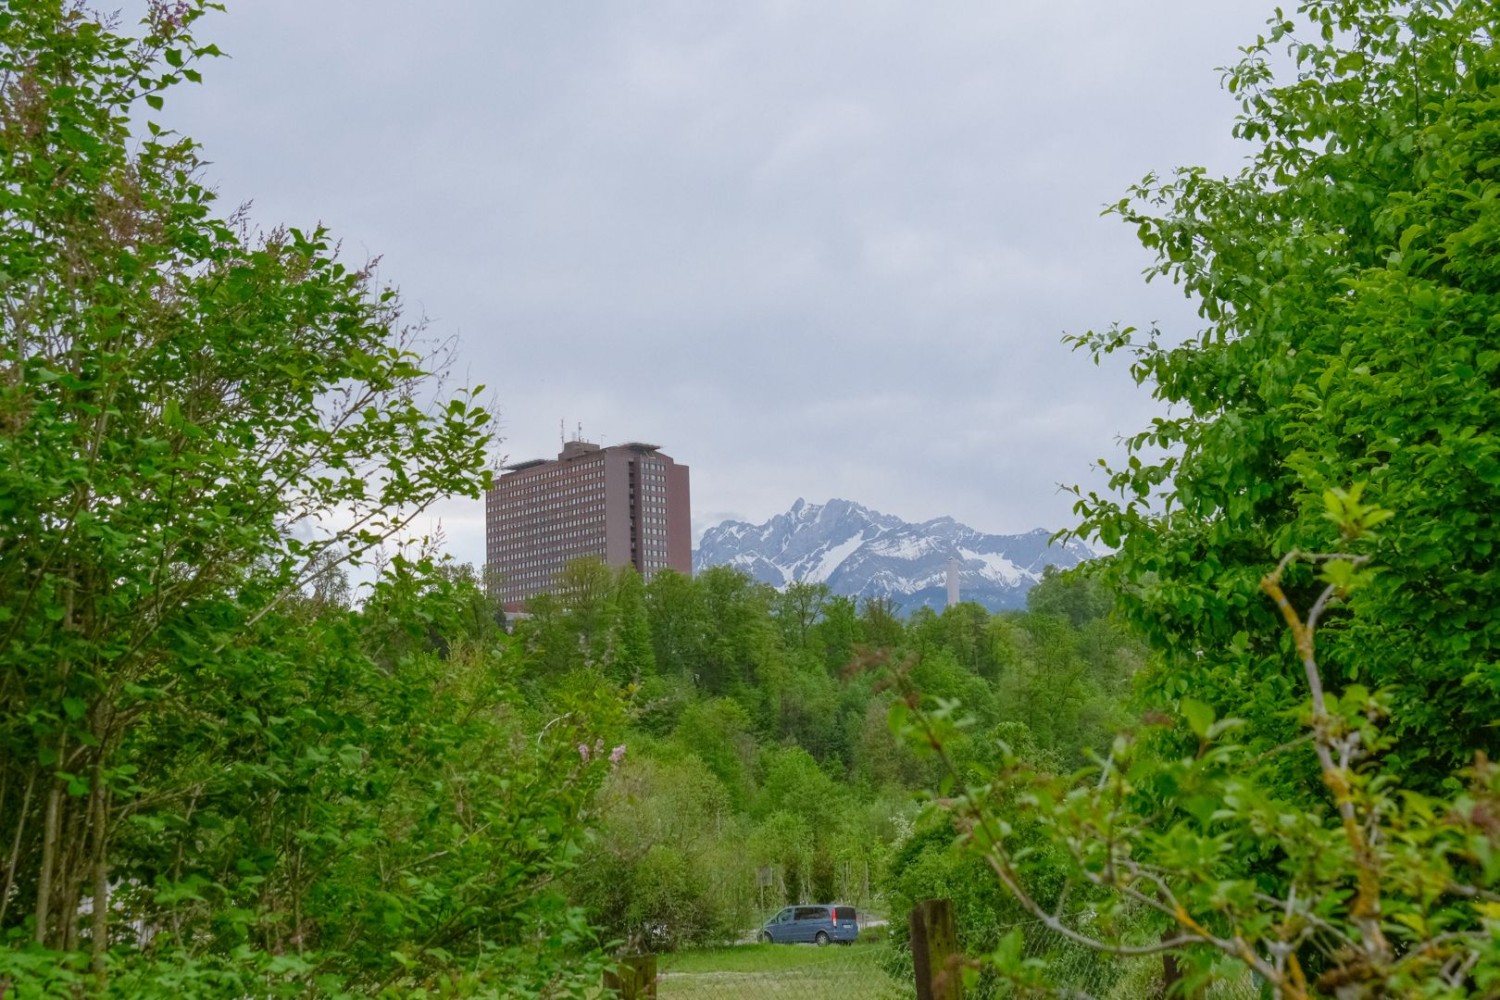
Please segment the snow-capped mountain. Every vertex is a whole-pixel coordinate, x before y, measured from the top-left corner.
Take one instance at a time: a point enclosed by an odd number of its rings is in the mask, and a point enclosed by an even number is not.
[[[729,520],[707,530],[694,556],[694,571],[717,565],[730,565],[778,588],[795,581],[827,583],[834,594],[858,597],[892,597],[908,612],[924,604],[939,609],[945,605],[948,561],[957,560],[961,600],[978,602],[991,610],[1025,607],[1025,595],[1049,564],[1066,569],[1094,556],[1086,546],[1076,541],[1049,545],[1050,532],[1041,528],[1022,535],[985,535],[946,516],[915,525],[839,498],[820,505],[798,499],[788,511],[758,525]]]

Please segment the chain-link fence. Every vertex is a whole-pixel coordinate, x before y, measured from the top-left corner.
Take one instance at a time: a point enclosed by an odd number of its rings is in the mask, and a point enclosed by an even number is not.
[[[661,1000],[908,1000],[917,995],[910,951],[891,944],[878,926],[851,945],[768,944],[746,943],[656,955],[656,997]],[[1041,924],[1034,922],[1015,925],[1023,940],[1022,958],[1039,971],[1052,990],[1021,991],[985,973],[966,996],[969,1000],[1001,1000],[1011,997],[1057,995],[1082,1000],[1140,1000],[1164,995],[1164,965],[1161,956],[1123,958],[1098,954],[1071,942]],[[1226,961],[1214,982],[1200,995],[1205,1000],[1258,1000],[1262,992],[1250,971]]]
[[[1166,967],[1162,955],[1123,958],[1099,953],[1070,941],[1039,922],[1026,922],[1012,927],[1022,935],[1022,956],[1026,962],[1045,967],[1044,980],[1062,996],[1100,1000],[1139,1000],[1164,996]],[[1258,982],[1248,968],[1226,959],[1214,980],[1199,996],[1204,1000],[1256,1000],[1261,996]],[[983,996],[1008,997],[1016,994],[1006,985],[996,985],[993,989],[980,991]]]

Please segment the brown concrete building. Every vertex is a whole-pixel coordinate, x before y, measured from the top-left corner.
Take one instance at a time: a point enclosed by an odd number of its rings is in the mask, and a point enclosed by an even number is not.
[[[658,570],[666,568],[691,574],[691,532],[689,468],[661,453],[655,445],[636,443],[605,447],[581,441],[570,441],[555,461],[536,460],[508,466],[486,498],[487,572],[508,607],[549,590],[559,571],[572,559],[595,556],[611,566],[633,565],[647,580]]]

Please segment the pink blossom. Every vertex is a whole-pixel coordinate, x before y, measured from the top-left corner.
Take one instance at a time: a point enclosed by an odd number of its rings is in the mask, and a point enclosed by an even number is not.
[[[577,747],[578,752],[583,762],[587,763],[589,761],[591,753],[590,748],[587,743],[580,743]]]
[[[150,9],[158,23],[159,29],[164,36],[172,34],[181,28],[192,11],[192,5],[185,0],[152,0]]]
[[[609,758],[612,765],[618,766],[624,759],[626,752],[626,746],[622,744],[615,747],[612,751]]]

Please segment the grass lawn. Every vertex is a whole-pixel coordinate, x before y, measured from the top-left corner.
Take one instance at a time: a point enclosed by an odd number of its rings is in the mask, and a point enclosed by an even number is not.
[[[772,945],[749,945],[663,955],[658,957],[658,999],[663,1000],[794,1000],[833,997],[890,1000],[914,995],[914,987],[889,978],[881,964],[889,949],[884,943],[856,944],[850,946]]]

